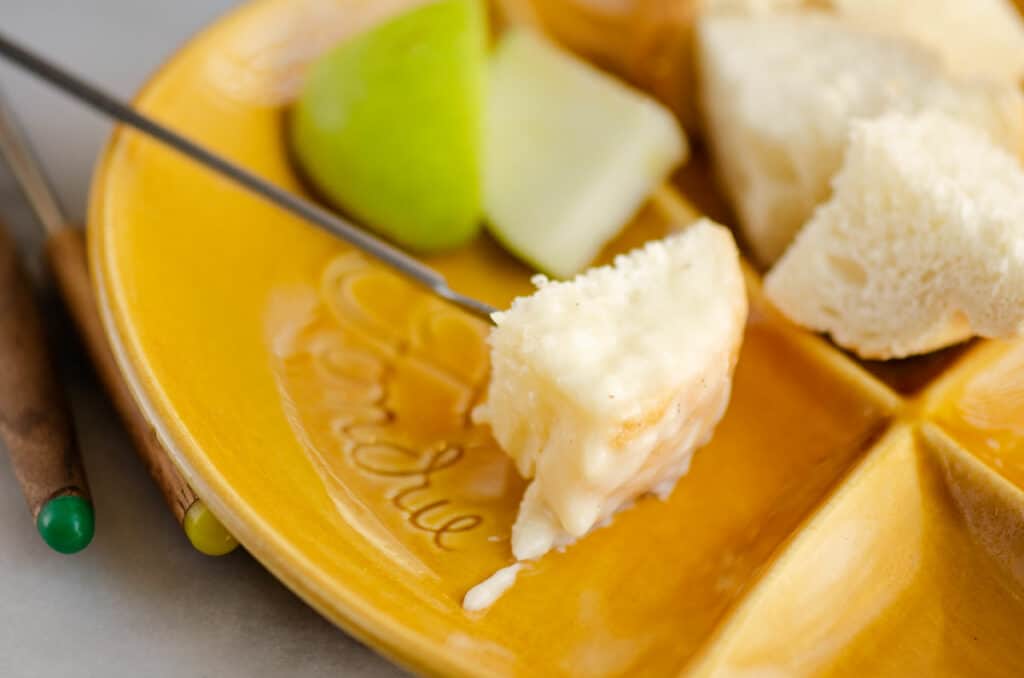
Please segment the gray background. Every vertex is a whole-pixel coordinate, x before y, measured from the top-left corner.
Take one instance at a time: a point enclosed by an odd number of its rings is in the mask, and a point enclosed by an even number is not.
[[[63,373],[69,390],[97,508],[97,535],[91,547],[71,558],[50,552],[35,531],[5,455],[0,455],[0,677],[152,677],[371,676],[399,676],[399,671],[321,619],[240,550],[225,558],[206,558],[191,549],[136,457],[60,314],[51,292],[43,300],[61,339]],[[151,71],[185,39],[235,3],[230,0],[0,0],[0,29],[126,97],[132,95]],[[92,163],[110,128],[104,121],[0,63],[0,84],[25,124],[71,217],[83,218]],[[39,229],[6,169],[0,166],[0,219],[14,230],[31,261],[38,261]]]

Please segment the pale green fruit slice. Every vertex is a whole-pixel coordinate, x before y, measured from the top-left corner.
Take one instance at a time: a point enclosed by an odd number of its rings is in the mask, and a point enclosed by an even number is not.
[[[492,59],[485,127],[484,194],[485,210],[492,233],[513,252],[545,273],[566,279],[583,270],[628,221],[647,197],[687,155],[687,141],[677,121],[664,106],[524,29],[506,34]]]
[[[480,177],[482,125],[487,56],[487,23],[481,0],[440,0],[412,10],[338,46],[313,66],[289,121],[293,150],[306,175],[324,196],[372,228],[404,246],[424,253],[458,246],[476,234],[482,221]]]

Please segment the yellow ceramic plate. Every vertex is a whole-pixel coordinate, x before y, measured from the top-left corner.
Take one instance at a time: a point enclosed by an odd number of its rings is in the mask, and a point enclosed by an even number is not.
[[[819,339],[790,328],[763,305],[752,274],[753,311],[728,415],[669,500],[646,499],[576,546],[527,566],[516,587],[486,613],[465,614],[459,604],[467,589],[510,561],[508,536],[522,484],[487,433],[467,422],[488,373],[483,326],[410,288],[334,241],[132,132],[118,131],[98,168],[90,216],[91,257],[99,296],[119,359],[160,435],[201,497],[257,558],[324,615],[394,659],[422,672],[457,675],[744,675],[1024,675],[1024,346],[985,343],[911,363],[860,366]],[[138,100],[141,109],[291,190],[301,191],[282,142],[282,115],[308,61],[331,44],[410,0],[267,0],[239,9],[194,40],[156,76]],[[465,252],[432,261],[460,288],[500,305],[527,289],[527,273],[484,239]],[[652,199],[616,249],[685,225],[693,212],[669,189]]]

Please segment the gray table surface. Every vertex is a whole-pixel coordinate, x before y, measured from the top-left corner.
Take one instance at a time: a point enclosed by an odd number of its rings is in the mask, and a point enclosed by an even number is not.
[[[48,550],[35,531],[5,455],[0,455],[0,677],[13,678],[42,676],[127,677],[395,676],[401,672],[320,618],[241,550],[221,559],[201,556],[189,546],[136,457],[50,294],[43,300],[61,335],[62,371],[69,391],[97,509],[97,533],[93,544],[81,554],[65,558]],[[231,0],[0,0],[0,29],[128,97],[148,75],[186,37],[234,4]],[[104,121],[0,64],[0,84],[22,118],[71,217],[82,219],[94,159],[110,128]],[[0,219],[15,231],[28,257],[38,262],[39,228],[5,168],[0,167]]]

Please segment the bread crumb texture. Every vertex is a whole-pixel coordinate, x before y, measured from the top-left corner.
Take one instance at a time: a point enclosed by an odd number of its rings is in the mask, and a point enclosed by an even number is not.
[[[889,359],[924,353],[976,336],[1005,338],[1020,335],[1024,325],[1024,175],[1019,160],[997,146],[982,132],[939,112],[910,115],[890,114],[874,120],[854,122],[842,169],[835,178],[832,198],[819,209],[766,279],[766,295],[788,316],[801,325],[830,334],[836,342],[865,358]]]
[[[707,441],[726,407],[747,312],[747,300],[737,249],[729,230],[703,219],[680,233],[617,258],[613,265],[592,269],[567,282],[551,282],[539,276],[537,293],[516,300],[508,311],[496,314],[496,327],[491,333],[492,373],[486,404],[476,411],[476,420],[489,423],[498,443],[514,460],[520,473],[530,481],[513,532],[513,554],[527,560],[580,537],[639,495],[671,486],[688,468],[693,451]]]
[[[934,109],[983,131],[994,141],[1018,154],[1024,145],[1024,98],[1019,88],[1006,83],[957,80],[948,75],[939,57],[907,41],[859,29],[833,16],[817,12],[750,16],[708,15],[699,22],[698,37],[704,116],[721,182],[737,210],[744,235],[755,257],[766,266],[776,261],[818,205],[830,197],[830,180],[840,168],[851,122],[890,113],[910,114]]]

